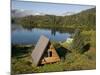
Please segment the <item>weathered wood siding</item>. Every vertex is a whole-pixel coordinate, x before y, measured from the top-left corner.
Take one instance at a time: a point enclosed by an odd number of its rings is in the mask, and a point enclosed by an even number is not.
[[[41,62],[41,64],[44,64],[56,62],[60,61],[60,58],[55,49],[56,48],[53,48],[49,50],[53,51],[52,52],[52,57],[44,57]]]

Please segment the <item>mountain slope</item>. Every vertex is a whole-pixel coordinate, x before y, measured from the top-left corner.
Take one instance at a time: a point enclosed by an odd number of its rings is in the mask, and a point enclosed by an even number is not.
[[[23,17],[33,15],[45,15],[45,14],[41,12],[37,12],[29,10],[23,10],[13,9],[15,10],[11,10],[11,13],[12,17]]]
[[[79,13],[71,15],[63,16],[48,15],[41,15],[43,16],[39,15],[30,15],[23,17],[21,17],[15,20],[16,23],[23,25],[27,27],[27,26],[31,27],[38,26],[52,26],[53,27],[54,26],[59,27],[57,26],[64,27],[70,27],[68,26],[73,27],[83,27],[85,30],[85,26],[87,28],[91,27],[89,28],[95,28],[96,22],[96,8],[90,8],[92,9],[85,10]]]

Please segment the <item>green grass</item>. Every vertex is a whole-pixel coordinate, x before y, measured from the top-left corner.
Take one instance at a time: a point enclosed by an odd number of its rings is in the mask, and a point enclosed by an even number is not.
[[[12,56],[11,64],[12,72],[11,70],[12,74],[13,75],[17,74],[32,73],[50,72],[65,71],[69,71],[82,70],[86,70],[95,69],[96,67],[96,47],[95,43],[96,45],[95,31],[91,30],[92,31],[82,31],[83,36],[84,34],[85,41],[90,43],[91,47],[90,45],[90,49],[82,54],[78,52],[75,51],[77,50],[71,50],[71,52],[66,54],[65,56],[65,60],[62,60],[59,62],[51,64],[48,64],[41,66],[36,67],[32,62],[31,53],[33,49],[33,47],[29,47],[27,48],[28,47],[24,48],[26,47],[17,46],[11,49],[13,50],[17,50],[17,52],[15,52],[14,51],[15,55]],[[64,48],[67,48],[69,45],[65,42],[61,44]],[[58,43],[56,42],[55,44],[53,41],[54,46],[55,46],[57,47],[55,48],[60,47]],[[26,49],[25,53],[23,53],[24,50],[22,49]],[[19,54],[15,54],[17,53]]]
[[[34,73],[49,72],[64,71],[69,71],[80,70],[84,70],[95,69],[96,67],[95,68],[96,64],[95,55],[94,53],[96,52],[90,51],[87,52],[83,55],[82,55],[78,53],[71,53],[67,55],[65,61],[57,62],[59,63],[49,64],[45,64],[47,65],[37,67],[33,65],[31,61],[27,58],[16,59],[12,59],[12,71],[13,75],[15,72],[16,74],[23,73],[21,74],[26,73]],[[94,54],[89,54],[92,53]]]
[[[96,31],[92,30],[88,31],[82,31],[82,34],[86,37],[83,37],[87,40],[86,41],[90,43],[92,47],[96,47]]]

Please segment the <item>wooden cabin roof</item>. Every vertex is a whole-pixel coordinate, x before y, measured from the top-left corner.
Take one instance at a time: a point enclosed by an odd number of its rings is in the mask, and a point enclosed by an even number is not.
[[[34,51],[33,49],[32,55],[33,63],[37,66],[38,65],[41,58],[49,42],[49,39],[46,37],[42,35],[36,45]]]

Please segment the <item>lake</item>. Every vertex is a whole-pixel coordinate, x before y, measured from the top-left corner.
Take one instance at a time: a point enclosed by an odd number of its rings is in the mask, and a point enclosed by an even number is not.
[[[71,33],[67,32],[69,31],[65,32],[67,31],[62,31],[63,29],[62,30],[58,30],[54,28],[53,29],[49,28],[50,29],[46,28],[32,28],[30,29],[24,28],[20,25],[17,25],[13,24],[11,30],[12,30],[11,33],[11,40],[12,42],[10,43],[15,44],[36,44],[39,39],[41,35],[43,35],[49,38],[51,42],[52,41],[59,42],[64,41],[71,36]]]

